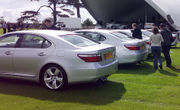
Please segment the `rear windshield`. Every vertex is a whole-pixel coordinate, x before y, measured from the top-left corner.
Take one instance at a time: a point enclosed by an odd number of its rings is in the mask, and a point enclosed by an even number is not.
[[[128,38],[130,37],[126,35],[119,32],[112,32],[114,33],[110,33],[121,39],[122,40],[132,40],[134,38]]]
[[[99,44],[99,43],[93,41],[83,37],[84,36],[78,35],[62,35],[64,36],[60,36],[60,37],[74,45],[81,47],[84,47],[91,46]]]
[[[134,38],[132,36],[132,32],[118,32],[124,34],[131,38]]]
[[[147,31],[142,31],[142,33],[146,36],[150,37],[152,34],[151,32]]]

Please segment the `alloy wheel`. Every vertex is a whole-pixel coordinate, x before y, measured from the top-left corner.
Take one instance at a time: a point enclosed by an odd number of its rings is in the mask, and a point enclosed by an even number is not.
[[[62,72],[59,68],[55,67],[51,67],[47,68],[44,74],[44,82],[46,86],[50,89],[56,90],[60,88],[62,86],[63,80],[63,76]]]

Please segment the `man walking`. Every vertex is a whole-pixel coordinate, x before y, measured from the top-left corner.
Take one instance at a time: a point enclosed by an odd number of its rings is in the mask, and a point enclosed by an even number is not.
[[[174,40],[172,36],[172,33],[166,29],[165,25],[162,23],[160,25],[161,34],[164,40],[165,41],[161,43],[162,47],[162,51],[165,57],[166,62],[166,66],[170,68],[172,64],[170,53],[170,50],[171,44]]]
[[[132,29],[132,35],[133,37],[138,39],[142,39],[142,34],[141,29],[138,28],[136,23],[133,23],[132,26],[133,31]]]

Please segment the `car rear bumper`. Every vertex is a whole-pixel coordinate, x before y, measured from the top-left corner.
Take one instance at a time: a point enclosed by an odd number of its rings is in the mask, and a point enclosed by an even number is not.
[[[146,47],[148,51],[148,54],[151,54],[152,53],[151,48],[151,47],[152,46],[148,45]]]
[[[122,57],[119,58],[119,64],[125,64],[132,63],[136,63],[141,61],[145,61],[143,60],[147,59],[148,55],[148,51],[144,51],[146,52],[141,52],[137,53],[139,52],[135,53],[132,53],[128,55],[126,55]]]
[[[86,66],[82,66],[84,67],[80,69],[75,67],[71,67],[71,69],[67,72],[68,82],[69,83],[73,83],[88,82],[97,80],[97,79],[105,77],[110,75],[114,73],[118,70],[118,61],[116,58],[116,60],[109,64],[102,66],[98,64],[98,65],[96,64],[92,66],[90,63],[90,67],[88,63]]]
[[[148,54],[152,54],[152,52],[151,48],[148,48]]]
[[[172,46],[176,46],[178,44],[178,40],[177,39],[170,45]]]

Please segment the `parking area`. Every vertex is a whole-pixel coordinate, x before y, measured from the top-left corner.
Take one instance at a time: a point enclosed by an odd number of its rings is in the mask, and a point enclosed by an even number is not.
[[[164,69],[155,71],[153,68],[153,62],[152,58],[147,59],[146,61],[141,64],[133,65],[120,65],[118,71],[108,78],[108,82],[104,83],[91,83],[70,85],[63,90],[59,91],[54,91],[48,90],[37,84],[37,83],[12,79],[0,78],[0,110],[37,110],[35,109],[42,110],[179,110],[180,108],[180,55],[180,43],[175,47],[171,48],[172,63],[173,61],[172,68],[165,67],[165,61],[163,56],[163,63]]]

